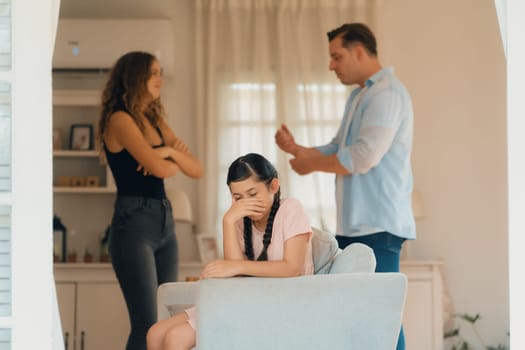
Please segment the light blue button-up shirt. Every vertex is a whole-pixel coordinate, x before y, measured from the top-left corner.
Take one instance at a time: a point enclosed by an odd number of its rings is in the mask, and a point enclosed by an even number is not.
[[[359,87],[353,90],[347,102],[344,117],[338,132],[330,143],[316,148],[325,155],[336,154],[339,161],[351,174],[336,176],[337,220],[337,235],[358,236],[383,231],[408,239],[416,239],[415,224],[411,206],[411,196],[413,183],[410,159],[413,135],[413,112],[411,99],[404,85],[394,76],[392,68],[384,68],[366,81],[363,88]]]

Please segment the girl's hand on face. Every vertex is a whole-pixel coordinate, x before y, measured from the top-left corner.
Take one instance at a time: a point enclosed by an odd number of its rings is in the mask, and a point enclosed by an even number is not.
[[[233,277],[241,274],[239,266],[240,261],[222,260],[216,260],[207,264],[202,271],[200,275],[200,279],[213,278],[222,278]]]
[[[256,215],[260,215],[264,213],[266,209],[262,200],[253,196],[252,198],[246,198],[238,199],[232,198],[232,204],[228,211],[224,214],[224,220],[228,222],[233,223],[247,216]]]

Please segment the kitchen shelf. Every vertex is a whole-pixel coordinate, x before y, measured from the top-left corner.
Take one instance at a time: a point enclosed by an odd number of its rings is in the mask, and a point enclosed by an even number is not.
[[[53,152],[53,156],[56,157],[97,157],[99,156],[99,152],[95,150],[88,150],[84,151],[74,150],[56,150],[54,151]]]
[[[70,194],[102,194],[106,193],[108,194],[112,194],[116,193],[116,189],[111,187],[62,187],[57,186],[53,187],[53,193]]]
[[[101,91],[97,90],[53,90],[53,105],[58,106],[99,106],[101,102]]]

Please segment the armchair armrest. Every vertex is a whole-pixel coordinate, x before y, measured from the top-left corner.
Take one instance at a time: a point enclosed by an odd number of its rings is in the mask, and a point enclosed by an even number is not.
[[[165,319],[190,307],[195,305],[196,301],[198,287],[199,283],[197,282],[171,282],[160,285],[157,291],[157,301],[158,319],[160,320]]]

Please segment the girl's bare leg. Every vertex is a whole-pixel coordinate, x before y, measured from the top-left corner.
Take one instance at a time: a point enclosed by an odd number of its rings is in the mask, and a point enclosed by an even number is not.
[[[166,350],[188,350],[192,349],[195,345],[196,341],[196,335],[195,331],[188,322],[185,322],[170,328],[167,332],[164,338],[163,349]]]
[[[167,319],[159,321],[152,326],[148,331],[146,341],[147,339],[147,350],[162,350],[164,349],[163,345],[166,335],[170,329],[184,323],[187,323],[188,318],[185,312],[181,312]]]

